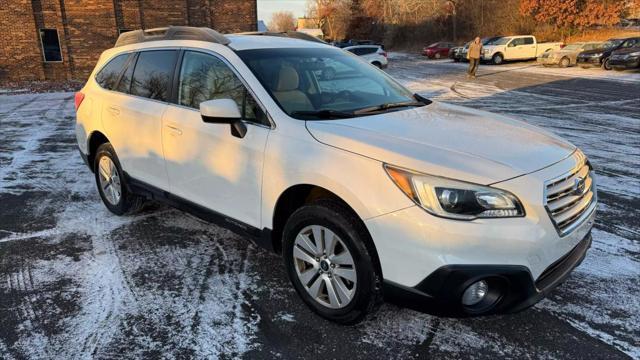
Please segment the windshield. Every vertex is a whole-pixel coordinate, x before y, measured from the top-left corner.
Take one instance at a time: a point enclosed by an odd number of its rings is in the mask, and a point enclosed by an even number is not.
[[[563,48],[562,50],[571,50],[575,51],[579,50],[583,48],[584,44],[570,44]]]
[[[505,45],[512,39],[507,37],[503,37],[503,38],[496,39],[496,40],[490,43],[490,45]]]
[[[606,41],[603,46],[605,49],[614,48],[618,46],[622,43],[623,40],[615,39],[611,40]]]
[[[334,117],[350,117],[363,115],[355,112],[376,107],[385,107],[376,111],[380,111],[400,108],[399,104],[407,103],[407,106],[416,106],[416,99],[412,93],[397,83],[384,73],[357,57],[340,49],[323,47],[319,48],[262,49],[237,51],[238,54],[281,108],[290,116],[300,119],[324,119]]]
[[[432,43],[434,44],[430,44],[428,47],[428,48],[432,48],[439,47],[440,43]]]

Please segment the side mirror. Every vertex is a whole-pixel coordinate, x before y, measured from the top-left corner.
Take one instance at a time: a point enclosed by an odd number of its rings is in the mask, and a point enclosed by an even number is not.
[[[242,138],[246,135],[247,129],[246,125],[241,120],[241,114],[237,104],[233,99],[215,99],[206,101],[200,103],[200,111],[202,119],[205,123],[220,124],[230,124],[231,128],[231,135]]]

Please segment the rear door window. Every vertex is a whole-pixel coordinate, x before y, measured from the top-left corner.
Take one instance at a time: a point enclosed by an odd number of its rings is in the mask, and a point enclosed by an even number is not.
[[[375,47],[368,47],[363,49],[363,55],[367,55],[375,53],[377,50],[377,48]]]
[[[101,87],[110,90],[114,90],[117,82],[122,72],[123,68],[127,61],[129,54],[123,54],[116,57],[110,61],[100,70],[96,76],[96,80]]]
[[[177,50],[155,50],[151,51],[145,51],[140,53],[133,73],[130,89],[130,94],[162,101],[169,101],[171,82],[173,77],[177,55]]]
[[[534,39],[531,37],[526,37],[528,38],[524,38],[524,44],[526,45],[530,45],[534,44]]]

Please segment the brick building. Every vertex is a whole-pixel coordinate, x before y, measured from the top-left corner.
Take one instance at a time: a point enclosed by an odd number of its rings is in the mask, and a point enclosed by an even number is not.
[[[164,1],[150,0],[0,0],[0,82],[27,80],[53,80],[84,79],[90,73],[102,51],[113,46],[120,32],[135,29],[161,27],[173,25],[207,26],[222,32],[254,31],[257,27],[257,15],[256,0],[168,0]]]

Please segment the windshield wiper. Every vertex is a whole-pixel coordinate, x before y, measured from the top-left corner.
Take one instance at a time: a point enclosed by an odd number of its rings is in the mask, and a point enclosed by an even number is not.
[[[346,112],[334,110],[326,109],[311,111],[295,111],[291,113],[292,116],[296,116],[309,117],[320,119],[326,119],[347,118],[351,118],[357,115],[353,112]]]
[[[390,103],[378,105],[376,106],[364,108],[354,111],[354,114],[363,114],[375,112],[379,112],[395,108],[406,107],[417,107],[427,105],[423,102],[415,101],[408,101],[406,102]]]

